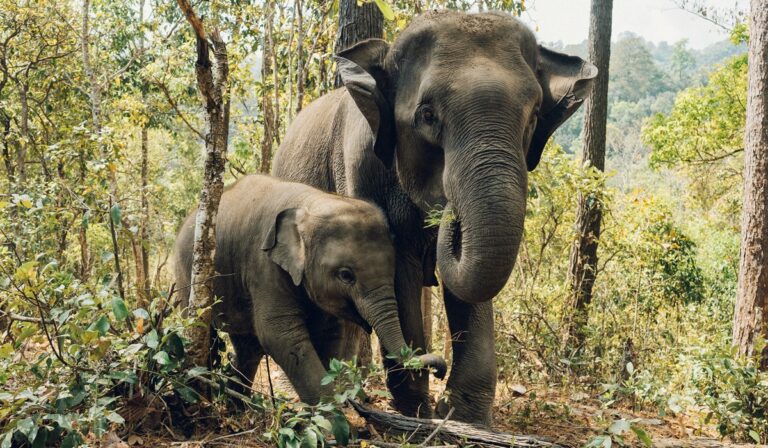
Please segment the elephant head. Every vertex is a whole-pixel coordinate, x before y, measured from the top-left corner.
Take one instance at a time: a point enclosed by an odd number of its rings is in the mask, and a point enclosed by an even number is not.
[[[463,301],[476,302],[490,300],[504,286],[513,268],[523,230],[527,191],[527,172],[536,168],[548,138],[583,103],[598,69],[579,58],[555,52],[538,45],[532,32],[519,21],[503,13],[472,14],[452,11],[430,12],[414,20],[392,45],[380,39],[370,39],[340,53],[337,58],[340,76],[347,90],[370,126],[374,140],[373,150],[385,165],[393,167],[405,192],[425,212],[437,206],[445,208],[438,235],[437,262],[444,284]]]
[[[374,330],[387,353],[398,355],[406,344],[401,328],[394,290],[394,249],[386,219],[381,211],[374,206],[361,201],[335,198],[330,202],[316,201],[307,208],[290,208],[279,212],[262,246],[268,257],[288,274],[295,285],[304,287],[310,299],[321,309],[335,316],[357,323],[368,331]],[[429,354],[419,356],[424,367],[434,369],[435,375],[442,379],[448,369],[443,358]]]

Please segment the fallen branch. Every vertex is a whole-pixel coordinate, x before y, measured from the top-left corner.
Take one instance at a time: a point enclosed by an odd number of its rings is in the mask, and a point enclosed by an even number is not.
[[[437,431],[436,435],[445,442],[458,444],[459,446],[468,445],[487,447],[519,447],[524,448],[547,447],[556,448],[561,446],[540,437],[525,435],[515,435],[496,431],[477,425],[459,422],[436,419],[420,419],[371,409],[355,401],[349,401],[360,416],[384,433],[393,431],[397,433],[414,433],[421,438],[430,437],[431,433]]]

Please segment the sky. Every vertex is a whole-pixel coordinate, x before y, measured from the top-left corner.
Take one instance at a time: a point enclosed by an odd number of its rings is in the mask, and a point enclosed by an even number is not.
[[[670,44],[688,38],[689,47],[699,49],[728,37],[727,33],[721,28],[699,17],[678,8],[672,0],[614,0],[612,36],[615,40],[623,31],[630,31],[654,42],[666,41]],[[552,42],[561,41],[565,44],[576,44],[588,38],[590,0],[530,0],[527,3],[528,11],[524,13],[522,18],[534,30],[538,29],[537,34],[540,42]],[[721,8],[733,8],[735,4],[744,4],[743,0],[707,0],[706,4]]]

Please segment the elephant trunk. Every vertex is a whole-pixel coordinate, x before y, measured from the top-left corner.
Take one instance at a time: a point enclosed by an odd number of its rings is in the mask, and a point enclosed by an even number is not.
[[[364,320],[368,322],[376,333],[385,352],[389,355],[395,355],[399,358],[401,349],[407,345],[401,329],[397,305],[392,287],[374,289],[356,302],[356,307]],[[447,366],[443,358],[432,354],[425,354],[418,357],[425,368],[434,368],[436,377],[443,378],[447,370]]]
[[[444,187],[448,203],[439,228],[437,248],[438,269],[447,288],[465,302],[478,303],[492,299],[505,285],[513,268],[522,236],[527,194],[527,173],[521,151],[513,150],[517,146],[508,144],[498,139],[486,138],[480,141],[470,142],[471,152],[466,146],[446,153],[446,170],[444,174]],[[471,159],[465,154],[472,154]]]

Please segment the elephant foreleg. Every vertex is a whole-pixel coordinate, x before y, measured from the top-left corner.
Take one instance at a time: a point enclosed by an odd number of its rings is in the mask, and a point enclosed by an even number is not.
[[[421,348],[423,353],[425,346],[425,341],[421,311],[422,268],[420,258],[398,253],[397,260],[395,278],[396,297],[398,302],[399,316],[405,340],[414,348]],[[403,370],[396,367],[394,361],[384,358],[384,366],[388,369],[387,380],[387,386],[393,397],[393,406],[404,415],[426,418],[432,418],[432,405],[429,394],[429,374],[425,372],[421,373]]]
[[[496,364],[494,346],[494,327],[492,301],[476,304],[471,304],[461,301],[445,287],[444,293],[445,307],[451,334],[453,357],[452,366],[446,388],[447,396],[440,400],[437,407],[438,416],[445,416],[451,407],[455,408],[452,418],[456,420],[487,425],[491,424],[491,410],[495,396],[496,376]]]
[[[260,344],[255,335],[230,334],[230,339],[233,345],[235,352],[235,362],[233,363],[236,371],[237,381],[233,381],[230,385],[234,390],[241,392],[246,392],[246,395],[250,395],[250,389],[260,361],[264,354]]]
[[[317,404],[321,398],[334,396],[332,386],[321,386],[321,380],[326,375],[326,370],[310,338],[309,332],[303,321],[295,316],[267,315],[259,329],[259,338],[267,354],[271,356],[283,370],[302,401],[311,405]]]

